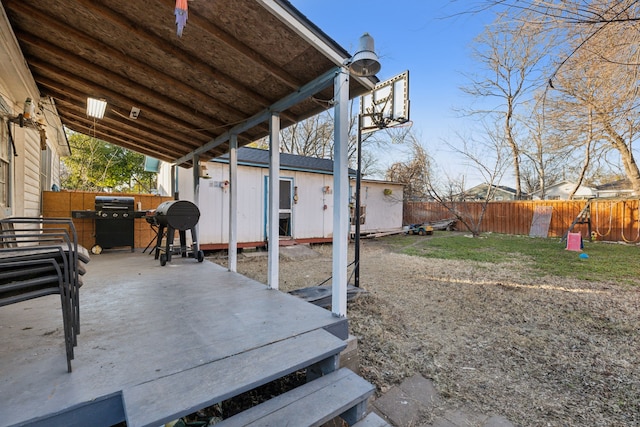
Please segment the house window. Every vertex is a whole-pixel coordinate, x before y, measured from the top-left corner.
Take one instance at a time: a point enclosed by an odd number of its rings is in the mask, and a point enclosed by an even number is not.
[[[9,132],[6,121],[2,120],[0,131],[0,210],[3,210],[9,207],[10,197],[9,199],[10,189],[10,149]]]

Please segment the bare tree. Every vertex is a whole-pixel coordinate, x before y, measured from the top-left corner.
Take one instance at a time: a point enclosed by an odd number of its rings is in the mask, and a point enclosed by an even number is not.
[[[491,103],[488,109],[467,111],[468,114],[494,117],[496,121],[501,123],[499,138],[500,142],[509,148],[516,192],[516,199],[520,199],[522,195],[521,174],[522,148],[524,144],[521,140],[525,137],[518,112],[525,109],[524,105],[533,95],[535,89],[541,85],[540,81],[542,62],[548,52],[546,46],[540,42],[538,28],[524,21],[512,21],[508,15],[500,14],[492,26],[488,27],[475,41],[474,55],[483,68],[483,72],[470,77],[472,83],[462,89],[473,97],[482,99],[483,104]]]
[[[495,191],[507,169],[509,156],[505,154],[505,148],[494,132],[487,132],[488,138],[482,140],[472,141],[467,138],[461,138],[462,148],[447,144],[454,152],[464,159],[468,166],[477,171],[487,185],[488,190],[487,196],[480,204],[479,212],[473,211],[462,201],[467,177],[463,176],[452,178],[438,170],[428,153],[417,137],[411,131],[408,136],[411,149],[408,160],[401,162],[397,162],[390,166],[386,174],[387,179],[405,183],[405,200],[432,200],[438,202],[472,233],[474,237],[479,236],[481,226],[488,204],[493,198]]]
[[[546,97],[545,91],[538,91],[528,117],[523,117],[523,123],[527,130],[525,140],[521,152],[523,157],[522,168],[522,179],[527,193],[539,192],[541,200],[545,198],[547,188],[570,175],[575,176],[577,158],[575,149],[578,136],[574,136],[573,129],[567,129],[561,111],[550,110],[544,102]]]
[[[408,137],[410,141],[410,152],[408,160],[394,163],[386,170],[386,180],[402,183],[405,185],[403,194],[405,200],[423,200],[429,196],[429,186],[432,160],[418,139],[412,133]]]
[[[624,170],[636,194],[640,194],[640,171],[634,157],[632,146],[637,137],[637,131],[640,127],[640,113],[637,107],[639,99],[638,87],[640,56],[637,45],[640,38],[636,30],[632,40],[627,39],[630,35],[626,27],[612,24],[601,27],[599,31],[580,43],[581,49],[575,50],[573,54],[557,72],[553,82],[553,89],[548,96],[556,98],[556,108],[566,107],[563,112],[565,117],[571,117],[576,124],[580,126],[588,144],[594,144],[594,150],[604,155],[613,149],[619,156]]]
[[[483,0],[470,13],[493,8],[524,27],[537,29],[537,36],[531,39],[531,44],[548,47],[550,38],[554,40],[554,49],[543,48],[541,52],[546,52],[549,65],[545,78],[547,85],[544,104],[552,108],[543,113],[547,116],[565,117],[558,129],[568,130],[567,122],[572,121],[573,128],[564,135],[582,155],[581,167],[574,168],[578,183],[589,179],[590,174],[601,175],[616,162],[613,152],[618,155],[618,167],[624,170],[636,193],[640,194],[640,174],[632,149],[640,124],[638,117],[638,69],[640,65],[640,52],[637,48],[640,41],[640,2],[633,0],[563,0]],[[557,127],[553,120],[545,120],[545,127]],[[521,34],[518,25],[513,25],[517,35]],[[545,129],[545,133],[553,135],[553,129]]]
[[[324,112],[292,125],[281,130],[280,137],[280,152],[312,157],[333,159],[334,133],[334,121],[331,112]],[[376,150],[391,144],[403,144],[409,139],[410,127],[396,127],[362,134],[362,176],[372,175],[379,171],[377,167],[377,159],[375,155]],[[349,124],[349,132],[348,155],[350,165],[353,169],[357,167],[357,136],[358,116],[351,114]],[[263,138],[251,144],[254,148],[268,149],[268,138]]]
[[[456,180],[448,179],[449,185],[443,187],[436,178],[435,174],[431,174],[428,186],[430,196],[445,208],[477,238],[480,234],[480,229],[489,203],[491,202],[509,164],[509,157],[506,152],[498,132],[487,129],[486,137],[482,140],[476,140],[462,139],[462,148],[457,148],[450,144],[447,144],[464,159],[468,165],[479,173],[487,187],[486,197],[478,202],[479,208],[476,212],[464,200],[464,192],[454,195],[450,194],[452,188],[464,188],[464,176]]]

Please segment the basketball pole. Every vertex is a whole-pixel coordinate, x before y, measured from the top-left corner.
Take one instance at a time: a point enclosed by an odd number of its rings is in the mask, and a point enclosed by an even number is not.
[[[362,147],[362,114],[358,114],[357,145],[357,163],[356,186],[355,192],[356,196],[354,217],[356,218],[355,223],[354,255],[354,286],[359,288],[360,268],[360,221],[361,212],[360,214],[361,206],[361,177],[362,155],[361,149]]]
[[[367,123],[367,133],[396,126],[409,122],[408,85],[408,70],[396,76],[375,86],[374,90],[370,92],[371,100],[371,108],[364,108],[365,94],[360,99],[360,111],[357,124],[357,162],[354,215],[355,221],[354,254],[354,269],[353,274],[355,287],[360,287],[360,250],[361,210],[362,151],[362,136],[365,118],[370,118],[370,123]],[[395,115],[396,107],[394,96],[396,89],[399,93],[398,102],[403,102],[399,107],[404,107],[399,115]],[[376,94],[376,91],[388,89],[384,94]],[[397,90],[396,82],[404,82]]]

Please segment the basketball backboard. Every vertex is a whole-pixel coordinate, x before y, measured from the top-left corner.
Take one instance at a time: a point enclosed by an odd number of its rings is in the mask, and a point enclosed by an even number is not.
[[[376,130],[400,125],[409,121],[409,74],[408,70],[392,78],[377,84],[371,92],[360,97],[360,113],[362,117],[362,132],[371,132]]]

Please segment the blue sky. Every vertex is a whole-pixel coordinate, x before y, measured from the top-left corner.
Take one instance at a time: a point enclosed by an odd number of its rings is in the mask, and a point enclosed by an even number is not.
[[[373,0],[290,0],[292,4],[328,35],[351,53],[357,50],[360,36],[367,31],[375,40],[375,48],[381,60],[382,68],[377,76],[383,81],[408,69],[410,74],[410,88],[411,118],[414,123],[413,128],[431,155],[443,165],[448,158],[449,165],[461,173],[465,172],[463,166],[451,164],[451,155],[442,140],[453,140],[457,131],[464,127],[464,119],[458,118],[454,109],[469,101],[459,88],[469,82],[463,74],[471,71],[476,65],[471,58],[470,42],[492,21],[492,12],[479,15],[462,14],[471,3],[446,0],[408,0],[396,2]],[[395,160],[404,160],[406,156],[399,147],[391,147],[385,158]],[[382,160],[380,166],[384,167],[388,165]]]

